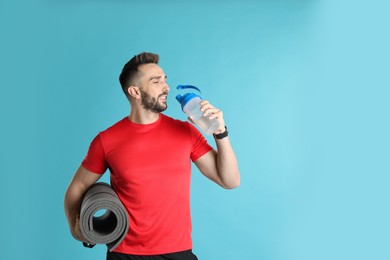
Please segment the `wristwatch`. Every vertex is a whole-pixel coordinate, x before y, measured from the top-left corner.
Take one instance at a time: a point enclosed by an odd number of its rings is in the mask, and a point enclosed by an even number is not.
[[[221,133],[217,134],[214,134],[214,137],[217,139],[222,139],[228,136],[228,131],[226,125],[225,127],[225,131]]]

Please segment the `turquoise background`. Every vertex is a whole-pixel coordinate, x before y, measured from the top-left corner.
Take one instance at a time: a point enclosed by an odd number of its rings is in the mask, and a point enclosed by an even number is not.
[[[0,134],[1,186],[0,243],[2,259],[105,259],[105,247],[101,245],[91,250],[84,248],[70,236],[63,210],[64,193],[75,171],[84,157],[90,142],[97,133],[127,115],[130,108],[120,88],[118,77],[123,65],[134,55],[142,51],[158,52],[171,88],[167,115],[186,120],[174,98],[177,84],[194,84],[202,89],[204,97],[224,112],[241,171],[241,187],[227,192],[209,181],[194,168],[192,188],[192,207],[194,251],[201,260],[237,259],[268,260],[390,259],[390,220],[389,200],[390,195],[389,50],[389,4],[385,1],[288,0],[264,1],[234,0],[186,1],[77,0],[37,1],[0,0],[0,100],[1,122]]]

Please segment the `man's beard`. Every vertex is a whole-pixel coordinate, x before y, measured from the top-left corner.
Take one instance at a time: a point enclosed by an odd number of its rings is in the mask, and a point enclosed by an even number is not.
[[[166,110],[167,108],[167,104],[160,104],[158,101],[159,97],[165,95],[167,95],[167,93],[160,94],[157,98],[155,98],[150,95],[146,92],[140,89],[141,97],[141,104],[143,105],[144,109],[149,110],[156,113],[160,113]]]

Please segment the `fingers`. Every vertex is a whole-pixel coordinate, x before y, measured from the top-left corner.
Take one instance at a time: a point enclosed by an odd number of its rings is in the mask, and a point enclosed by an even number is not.
[[[223,112],[217,108],[216,108],[212,105],[206,100],[202,100],[200,104],[200,111],[203,112],[203,116],[207,117],[211,120],[216,119],[219,123],[219,127],[216,131],[215,134],[217,134],[221,133],[225,131],[225,124],[223,116]]]
[[[74,235],[73,233],[74,238],[75,238],[80,241],[84,242],[88,241],[87,240],[82,233],[80,225],[80,219],[79,215],[77,215],[75,220]]]
[[[193,120],[192,118],[188,117],[188,119],[192,124],[196,124]]]
[[[207,100],[202,100],[200,104],[200,111],[203,112],[203,116],[210,118],[208,119],[221,118],[221,119],[223,118],[223,114],[222,111],[217,108],[216,108],[210,104]]]

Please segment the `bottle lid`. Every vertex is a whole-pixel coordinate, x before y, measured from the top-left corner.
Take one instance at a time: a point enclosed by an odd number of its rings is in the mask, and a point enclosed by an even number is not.
[[[178,85],[177,88],[178,90],[185,89],[194,89],[200,92],[198,93],[201,93],[201,90],[198,88],[194,86],[190,85]]]
[[[194,98],[197,97],[201,98],[200,96],[194,93],[187,93],[183,95],[183,96],[179,94],[176,97],[177,100],[181,105],[182,110],[184,111],[184,108],[187,103]],[[185,89],[194,89],[200,92],[201,92],[200,89],[194,86],[190,85],[178,85],[177,88],[178,90]]]

